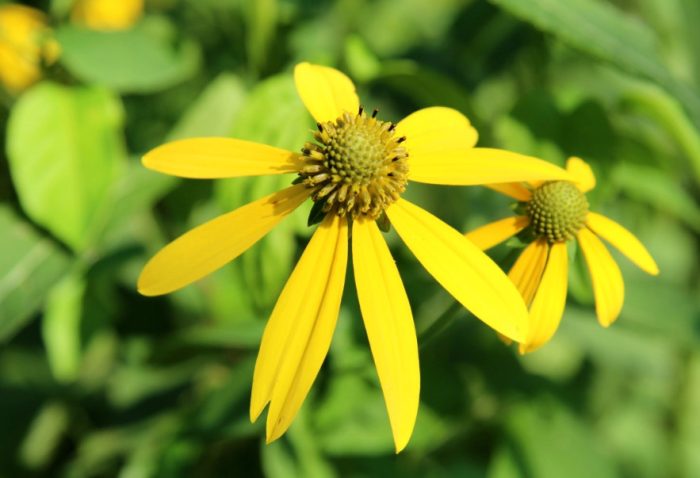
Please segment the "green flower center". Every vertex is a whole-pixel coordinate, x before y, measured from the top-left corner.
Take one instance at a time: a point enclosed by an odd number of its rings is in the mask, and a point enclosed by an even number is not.
[[[395,125],[375,119],[376,111],[369,117],[361,108],[357,116],[346,112],[336,120],[318,124],[318,132],[313,133],[316,143],[307,142],[302,150],[304,163],[299,172],[301,182],[314,190],[311,196],[324,213],[332,212],[341,216],[379,218],[388,206],[397,200],[406,187],[408,167],[406,149],[400,144],[406,139],[395,135]]]
[[[585,196],[573,183],[566,181],[547,182],[532,192],[532,198],[527,205],[527,211],[536,234],[547,238],[550,243],[566,241],[573,238],[578,231],[584,226],[589,206],[588,202]]]

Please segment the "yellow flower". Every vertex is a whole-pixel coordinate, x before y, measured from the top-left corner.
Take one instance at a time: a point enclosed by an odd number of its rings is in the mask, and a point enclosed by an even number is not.
[[[71,18],[74,22],[95,30],[118,30],[127,29],[136,23],[143,13],[144,4],[144,0],[77,0],[72,8]]]
[[[527,340],[520,344],[520,353],[532,352],[551,339],[557,329],[565,308],[568,272],[567,241],[576,239],[584,255],[592,281],[598,322],[605,328],[615,321],[621,311],[624,300],[624,284],[619,268],[599,237],[605,239],[642,270],[656,276],[659,271],[654,259],[635,236],[616,222],[604,216],[590,211],[585,194],[595,187],[595,178],[589,166],[581,159],[573,157],[567,161],[567,169],[574,181],[533,182],[492,185],[490,187],[521,202],[522,215],[507,218],[488,224],[466,234],[467,238],[484,250],[495,246],[530,226],[535,238],[522,252],[510,271],[509,276],[517,286],[530,310],[530,324]]]
[[[455,110],[438,106],[417,111],[396,124],[376,119],[376,111],[369,116],[360,106],[353,83],[343,73],[331,68],[303,63],[296,66],[294,75],[298,93],[319,126],[312,142],[306,142],[300,154],[242,140],[219,138],[188,139],[166,144],[148,153],[143,160],[146,167],[168,174],[190,178],[221,178],[275,174],[297,174],[292,186],[251,203],[196,228],[173,241],[148,262],[139,278],[138,289],[144,295],[165,294],[185,286],[230,262],[256,242],[309,197],[315,202],[310,217],[323,218],[281,293],[264,332],[254,374],[250,413],[253,422],[268,404],[267,441],[275,440],[285,432],[306,396],[326,356],[336,324],[345,279],[350,235],[356,286],[365,327],[385,399],[397,452],[405,447],[412,432],[419,402],[420,378],[416,335],[411,309],[395,263],[376,223],[390,221],[403,241],[433,277],[463,305],[496,331],[515,340],[524,340],[527,311],[517,290],[495,263],[458,232],[418,206],[400,198],[409,178],[413,181],[446,184],[474,184],[569,177],[565,172],[543,161],[497,150],[474,148],[478,135],[466,118]]]
[[[11,93],[17,93],[27,88],[40,79],[42,59],[48,62],[54,61],[58,54],[58,45],[48,38],[47,18],[41,11],[25,6],[13,4],[0,6],[0,81]]]

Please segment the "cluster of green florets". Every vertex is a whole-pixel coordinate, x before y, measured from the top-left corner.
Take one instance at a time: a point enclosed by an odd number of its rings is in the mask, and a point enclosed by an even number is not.
[[[318,124],[318,132],[313,133],[317,143],[307,142],[302,150],[304,162],[299,174],[303,183],[314,189],[311,198],[320,205],[323,213],[331,212],[341,216],[379,218],[387,207],[397,200],[406,187],[408,167],[406,159],[408,155],[402,144],[406,137],[397,137],[394,124],[376,119],[376,111],[369,117],[361,108],[358,114],[345,113],[337,120]]]
[[[589,207],[586,197],[573,183],[566,181],[547,182],[532,192],[532,198],[527,205],[527,212],[530,217],[533,229],[538,236],[545,237],[551,243],[565,241],[574,238],[577,232],[584,226]]]

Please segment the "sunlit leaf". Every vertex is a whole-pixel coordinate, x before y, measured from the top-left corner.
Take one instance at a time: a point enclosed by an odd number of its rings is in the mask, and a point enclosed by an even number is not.
[[[73,381],[77,376],[79,370],[81,354],[81,317],[83,309],[82,303],[86,285],[85,280],[79,272],[73,272],[67,276],[53,287],[49,294],[42,321],[42,334],[50,366],[54,375],[58,381],[65,382]]]
[[[95,241],[113,207],[110,203],[113,183],[123,166],[124,152],[120,129],[124,116],[119,101],[105,89],[91,87],[66,87],[44,82],[22,96],[11,115],[8,128],[8,154],[13,182],[17,190],[22,207],[31,218],[74,249],[81,250]]]
[[[6,341],[30,319],[32,315],[41,308],[51,287],[67,272],[69,265],[68,255],[47,238],[43,238],[26,223],[15,216],[8,208],[3,206],[0,210],[0,229],[2,233],[2,248],[0,248],[0,343]]]
[[[539,28],[560,38],[576,48],[603,60],[610,62],[623,69],[653,80],[664,87],[681,101],[694,119],[696,125],[700,124],[700,96],[695,91],[672,76],[659,55],[659,45],[653,31],[642,23],[624,14],[610,3],[599,0],[575,0],[564,2],[557,0],[492,0],[490,1]]]
[[[198,50],[194,44],[184,41],[177,49],[140,27],[118,31],[97,31],[70,26],[63,26],[55,34],[61,46],[61,60],[72,73],[85,81],[109,87],[122,92],[139,93],[151,92],[171,86],[184,80],[195,72],[199,59]]]

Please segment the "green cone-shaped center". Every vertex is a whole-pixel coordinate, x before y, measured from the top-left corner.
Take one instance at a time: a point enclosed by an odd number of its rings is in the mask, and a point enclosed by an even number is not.
[[[547,182],[534,190],[530,201],[527,207],[528,213],[531,219],[531,223],[537,235],[546,237],[550,243],[565,241],[573,238],[578,231],[584,226],[589,206],[585,195],[572,183],[565,181]]]
[[[333,173],[340,175],[346,182],[362,184],[366,184],[374,178],[384,166],[384,162],[387,155],[387,146],[377,127],[365,122],[357,122],[352,124],[347,124],[340,128],[325,146],[324,150],[326,157],[325,165]]]
[[[313,135],[317,143],[307,142],[302,150],[304,163],[299,172],[304,184],[313,189],[312,199],[320,204],[323,211],[354,218],[359,216],[378,219],[386,208],[396,200],[406,187],[408,166],[406,161],[408,154],[402,144],[405,138],[395,136],[395,126],[391,123],[377,120],[374,115],[368,116],[361,109],[358,114],[346,113],[336,120],[318,124],[319,131]]]

